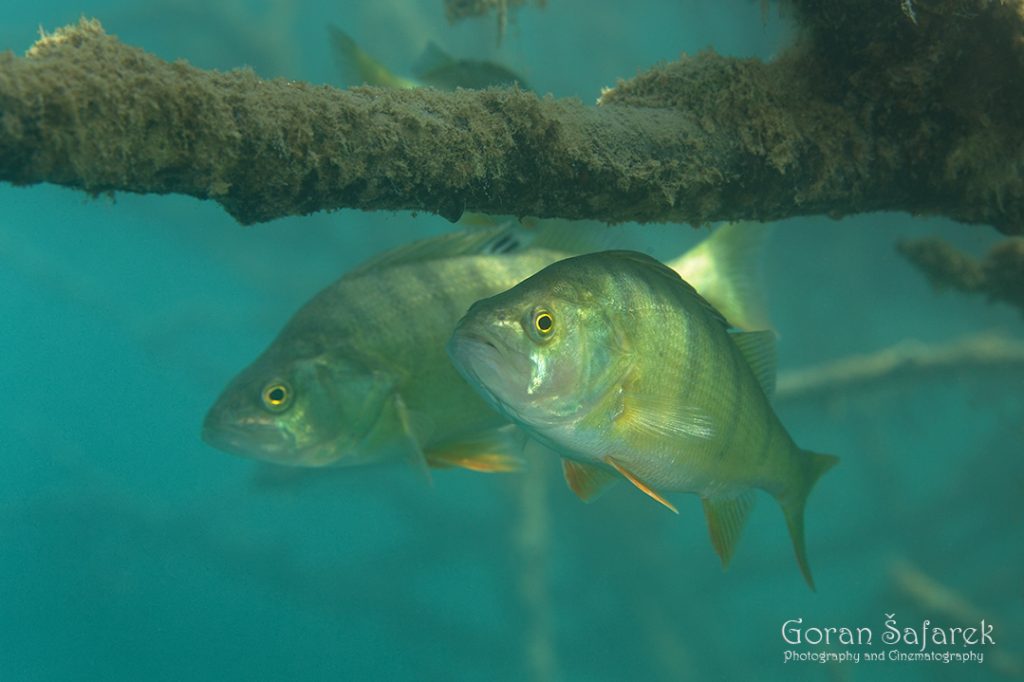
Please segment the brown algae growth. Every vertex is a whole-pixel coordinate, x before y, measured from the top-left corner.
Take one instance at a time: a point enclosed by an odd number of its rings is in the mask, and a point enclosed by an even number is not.
[[[944,215],[961,221],[990,224],[1009,234],[1024,231],[1024,113],[1011,103],[1024,101],[1022,3],[951,0],[918,7],[912,22],[895,2],[791,2],[803,30],[795,44],[770,63],[705,53],[651,69],[603,94],[599,107],[534,95],[514,88],[448,92],[334,88],[284,80],[262,80],[251,71],[203,71],[181,61],[169,63],[107,35],[96,21],[84,21],[41,39],[24,57],[0,54],[0,179],[17,184],[52,182],[96,193],[119,191],[186,194],[217,201],[243,224],[337,208],[430,211],[455,219],[464,211],[620,222],[678,221],[697,225],[719,220],[772,219],[823,213],[835,216],[880,209]]]

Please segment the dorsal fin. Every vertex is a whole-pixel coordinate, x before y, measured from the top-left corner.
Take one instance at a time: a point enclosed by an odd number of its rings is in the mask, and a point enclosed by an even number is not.
[[[770,398],[774,395],[776,380],[776,361],[775,334],[771,331],[758,331],[754,332],[734,332],[730,335],[742,355],[753,372],[766,396]]]
[[[610,226],[595,224],[590,221],[576,221],[561,219],[545,219],[541,220],[522,220],[521,224],[524,230],[532,236],[531,246],[571,254],[582,254],[608,250],[616,240],[616,236]]]
[[[366,85],[405,89],[418,87],[417,83],[397,76],[359,47],[351,37],[337,26],[329,24],[328,29],[332,50],[337,66],[349,86]]]
[[[526,239],[517,226],[510,223],[491,228],[461,230],[417,241],[394,248],[370,259],[348,273],[349,277],[359,276],[371,271],[402,265],[465,255],[508,254],[524,248]]]
[[[449,68],[458,61],[445,51],[433,41],[430,41],[412,67],[412,73],[418,78],[423,78],[431,73],[444,68]]]
[[[735,222],[721,225],[698,244],[667,264],[698,290],[734,325],[745,330],[771,329],[765,301],[762,277],[763,251],[772,227],[769,223]]]

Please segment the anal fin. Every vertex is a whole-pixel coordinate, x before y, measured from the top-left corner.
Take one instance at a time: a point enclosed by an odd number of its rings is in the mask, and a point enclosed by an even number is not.
[[[726,498],[702,498],[703,506],[713,547],[720,558],[724,569],[728,566],[754,500],[754,491],[748,491],[739,496]]]
[[[609,455],[603,459],[640,490],[678,515],[677,508],[656,491],[644,482]]]
[[[584,502],[591,502],[618,480],[616,475],[598,466],[578,462],[568,459],[562,459],[563,472],[566,482],[572,491]]]

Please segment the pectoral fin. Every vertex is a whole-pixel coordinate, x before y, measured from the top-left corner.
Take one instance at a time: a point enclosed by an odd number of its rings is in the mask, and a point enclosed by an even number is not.
[[[715,423],[708,413],[699,407],[680,404],[676,401],[629,388],[623,395],[619,414],[615,418],[616,425],[641,433],[647,438],[681,440],[706,440],[715,436]]]
[[[603,460],[614,468],[640,490],[678,515],[678,509],[656,491],[641,480],[612,457],[607,455]]]
[[[427,458],[420,444],[426,437],[426,433],[431,429],[425,418],[417,416],[409,410],[400,395],[393,395],[392,404],[393,416],[397,423],[399,434],[399,443],[404,455],[422,475],[426,478],[428,482],[432,482],[428,466]]]
[[[562,460],[564,477],[571,490],[584,502],[591,502],[618,480],[617,476],[603,468],[590,464],[586,464],[567,459]]]
[[[751,490],[737,497],[725,498],[701,498],[708,525],[710,537],[715,550],[721,560],[723,568],[728,566],[754,500],[754,495]]]
[[[517,427],[510,425],[428,448],[426,452],[427,461],[430,466],[438,468],[457,467],[484,473],[501,473],[522,471],[525,464],[519,455],[523,449],[524,435]]]

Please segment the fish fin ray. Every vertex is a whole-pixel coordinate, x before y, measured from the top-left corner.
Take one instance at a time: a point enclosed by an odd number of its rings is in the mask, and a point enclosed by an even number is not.
[[[419,79],[429,78],[430,74],[442,69],[450,68],[456,64],[457,60],[448,53],[436,43],[430,40],[412,67],[412,73]]]
[[[604,457],[604,461],[614,468],[637,488],[678,515],[678,509],[670,502],[654,489],[648,485],[625,467],[609,455]]]
[[[688,405],[681,405],[674,401],[657,396],[627,390],[623,393],[621,411],[614,421],[624,423],[627,428],[652,436],[674,439],[705,440],[712,438],[715,433],[715,424],[711,416],[699,407]]]
[[[427,458],[420,444],[431,428],[425,417],[413,412],[408,409],[400,395],[395,394],[392,400],[392,406],[399,428],[401,436],[401,445],[406,457],[414,467],[424,476],[428,483],[432,485],[432,479]]]
[[[595,465],[583,463],[565,458],[562,459],[564,477],[569,488],[583,501],[588,503],[593,501],[602,494],[613,484],[619,480],[615,474]]]
[[[783,511],[801,572],[812,592],[816,589],[807,558],[804,533],[804,514],[807,498],[816,481],[826,472],[840,461],[837,457],[804,450],[799,454],[803,461],[803,474],[797,487],[787,494],[781,495],[778,499]]]
[[[766,396],[770,398],[774,395],[776,383],[776,339],[773,331],[756,331],[752,332],[734,332],[729,334],[753,372]]]
[[[328,24],[328,31],[332,50],[336,64],[343,77],[348,81],[347,85],[367,85],[394,88],[413,88],[418,86],[412,81],[397,76],[366,52],[345,32],[333,24]]]
[[[736,544],[740,536],[754,502],[754,494],[752,490],[735,497],[702,497],[702,502],[712,544],[721,561],[723,568],[727,567],[733,555]]]
[[[764,298],[764,288],[762,278],[764,247],[773,229],[771,224],[743,221],[722,224],[711,232],[710,236],[678,258],[667,264],[691,284],[732,324],[744,330],[772,329]]]
[[[531,248],[541,248],[571,254],[581,254],[608,250],[617,241],[614,227],[604,226],[597,228],[593,225],[578,221],[555,219],[546,219],[522,223],[523,227],[532,237]]]
[[[356,277],[385,268],[465,255],[506,254],[516,252],[524,248],[526,240],[521,229],[513,223],[507,223],[496,226],[467,229],[447,233],[434,237],[420,240],[389,250],[370,259],[348,273],[345,277]]]
[[[526,463],[520,455],[525,437],[521,430],[514,426],[509,425],[500,428],[475,434],[428,448],[425,453],[428,464],[435,468],[457,467],[483,473],[507,473],[522,471]]]

